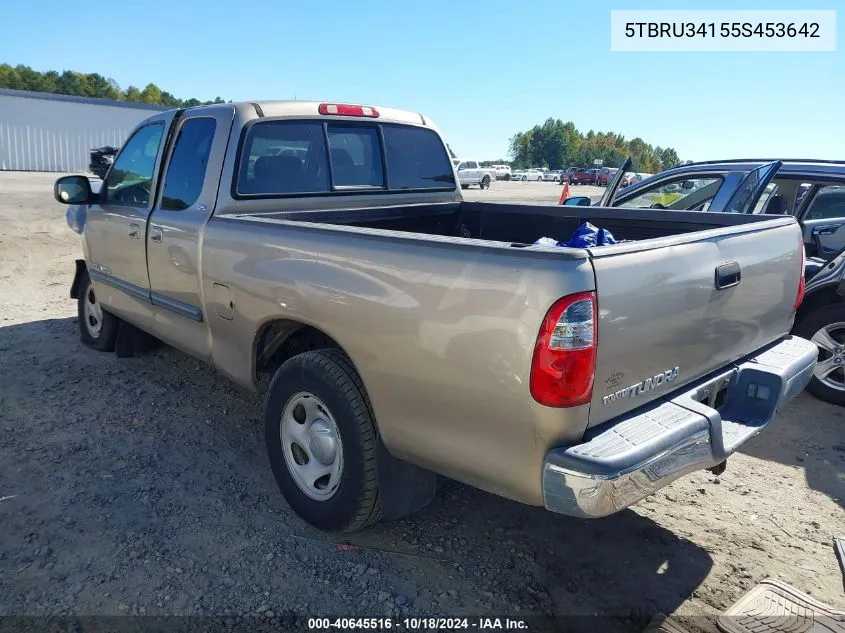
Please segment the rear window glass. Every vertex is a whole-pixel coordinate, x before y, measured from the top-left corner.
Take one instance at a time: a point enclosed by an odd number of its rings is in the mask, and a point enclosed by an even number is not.
[[[254,124],[248,131],[242,151],[237,190],[241,194],[265,194],[270,195],[283,194],[328,192],[330,190],[327,155],[321,122],[269,121]]]
[[[373,125],[356,125],[341,123],[328,123],[325,134],[322,121],[288,121],[259,121],[247,130],[242,146],[235,193],[240,195],[267,196],[329,193],[334,189],[364,187],[385,188],[385,165],[387,170],[387,184],[391,190],[435,189],[455,189],[455,181],[450,159],[439,136],[431,130],[393,124]],[[382,150],[379,126],[382,130],[384,146]]]
[[[371,127],[328,125],[328,132],[333,182],[336,187],[384,187],[384,181],[380,147],[377,128]]]
[[[426,129],[384,124],[383,131],[390,189],[409,189],[454,188],[455,184],[454,174],[444,145],[436,133]]]

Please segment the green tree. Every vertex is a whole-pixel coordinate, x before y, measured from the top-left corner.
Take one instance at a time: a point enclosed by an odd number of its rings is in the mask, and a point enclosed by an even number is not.
[[[140,94],[140,101],[144,103],[153,104],[161,104],[162,96],[161,90],[154,84],[149,83]]]
[[[591,130],[584,134],[577,130],[573,122],[564,122],[559,119],[551,118],[527,131],[514,134],[509,141],[509,154],[514,168],[543,167],[561,169],[572,166],[588,168],[599,158],[606,167],[619,167],[629,155],[633,159],[634,170],[653,173],[679,164],[680,160],[673,148],[654,148],[639,137],[628,141],[620,134]]]
[[[224,99],[218,96],[212,101],[202,102],[194,98],[182,100],[150,83],[142,91],[131,85],[124,92],[114,79],[105,77],[97,73],[88,74],[67,70],[60,73],[53,70],[42,72],[37,71],[28,66],[20,65],[13,67],[8,64],[0,64],[0,88],[23,90],[137,102],[147,103],[172,107],[188,107],[205,104],[225,103]]]
[[[18,75],[17,70],[8,64],[0,64],[0,87],[10,89],[17,89],[19,90],[24,89],[21,84],[20,76]]]

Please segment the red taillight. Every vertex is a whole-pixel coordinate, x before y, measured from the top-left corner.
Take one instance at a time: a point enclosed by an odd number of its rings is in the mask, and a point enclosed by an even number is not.
[[[379,113],[375,108],[367,106],[343,104],[320,104],[318,110],[321,115],[329,115],[352,116],[375,118],[379,118]]]
[[[802,238],[801,243],[801,267],[799,273],[799,281],[796,299],[794,305],[793,311],[796,313],[802,302],[804,297],[806,283],[805,278],[806,255],[805,248]]]
[[[586,292],[566,296],[555,302],[546,314],[540,329],[534,349],[530,378],[530,390],[533,398],[542,405],[553,407],[571,407],[587,403],[591,400],[595,369],[597,338],[596,316],[597,312],[595,292]]]

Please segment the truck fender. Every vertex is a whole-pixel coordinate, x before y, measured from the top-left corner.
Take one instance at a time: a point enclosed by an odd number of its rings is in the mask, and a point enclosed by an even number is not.
[[[85,260],[76,259],[75,262],[75,273],[70,292],[70,299],[79,299],[78,293],[80,282],[83,276],[87,274],[87,268]]]
[[[400,519],[425,507],[435,496],[437,484],[437,476],[432,472],[396,458],[388,452],[380,437],[376,447],[377,474],[379,485],[379,500],[382,518],[389,521]]]

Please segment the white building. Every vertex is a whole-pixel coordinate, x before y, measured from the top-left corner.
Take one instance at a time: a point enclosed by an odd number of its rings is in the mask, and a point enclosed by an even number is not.
[[[0,89],[0,170],[72,172],[88,172],[90,150],[107,145],[119,147],[138,122],[167,107],[83,97],[5,89]]]

